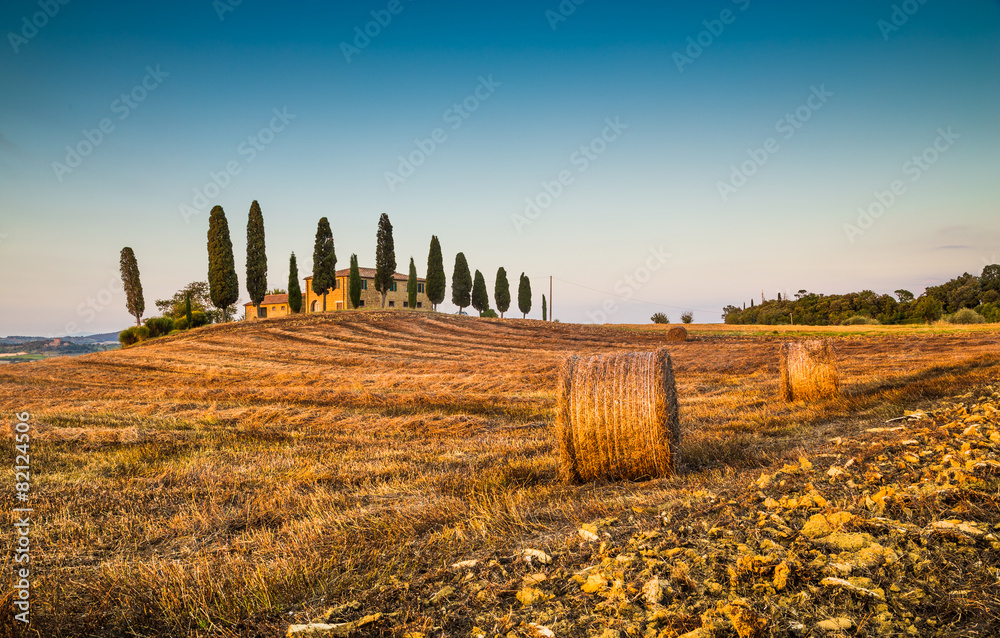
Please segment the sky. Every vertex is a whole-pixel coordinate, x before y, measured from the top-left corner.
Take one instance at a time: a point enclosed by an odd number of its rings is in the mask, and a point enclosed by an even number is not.
[[[405,272],[411,256],[424,277],[431,234],[441,240],[449,284],[457,251],[484,274],[491,291],[498,266],[516,283],[522,271],[532,279],[534,319],[552,280],[554,317],[568,323],[647,323],[656,311],[677,322],[685,309],[699,322],[720,322],[722,307],[793,292],[915,291],[1000,261],[1000,118],[1000,3],[996,0],[846,0],[842,2],[555,0],[465,3],[424,0],[277,3],[263,0],[208,0],[150,3],[7,0],[0,7],[0,293],[7,302],[0,334],[56,335],[113,332],[131,324],[117,266],[122,246],[132,247],[138,260],[148,317],[157,314],[154,302],[207,275],[208,212],[217,204],[227,212],[244,304],[246,225],[250,203],[257,199],[265,218],[269,286],[285,288],[293,250],[303,277],[311,271],[312,246],[319,217],[329,217],[341,267],[356,253],[362,266],[373,266],[378,218],[386,212],[393,223],[398,270]]]

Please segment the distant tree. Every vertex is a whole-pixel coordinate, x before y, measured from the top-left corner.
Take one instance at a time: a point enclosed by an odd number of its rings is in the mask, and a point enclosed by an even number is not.
[[[913,311],[913,316],[924,321],[929,324],[936,320],[941,318],[942,314],[942,305],[940,301],[929,295],[923,295],[918,299]]]
[[[728,305],[723,309],[722,318],[725,323],[735,323],[739,317],[741,310],[738,306]],[[745,305],[743,309],[745,311]]]
[[[456,257],[452,280],[452,302],[459,307],[460,312],[471,303],[471,292],[473,284],[472,278],[467,261],[463,253],[459,252]]]
[[[336,257],[333,234],[327,217],[322,217],[319,221],[314,243],[312,291],[317,295],[322,295],[323,299],[322,311],[326,313],[326,303],[328,291],[336,282]]]
[[[356,309],[360,306],[362,290],[362,281],[358,264],[358,258],[356,254],[352,254],[350,259],[349,296],[351,301],[352,307]]]
[[[523,319],[530,312],[532,305],[532,296],[530,284],[530,280],[523,272],[520,277],[518,291],[518,306],[523,315]]]
[[[381,294],[381,304],[384,309],[386,302],[386,297],[394,280],[396,265],[392,227],[387,214],[383,213],[380,218],[377,233],[376,264],[374,282],[376,291]]]
[[[418,286],[418,278],[415,263],[413,257],[411,257],[409,267],[407,286],[408,305],[410,309],[415,309],[417,306],[417,298],[418,294],[417,290]]]
[[[782,301],[782,295],[779,291],[777,294],[777,301]]]
[[[145,305],[138,266],[133,249],[130,247],[126,247],[121,250],[120,257],[120,265],[121,277],[126,295],[127,310],[136,318],[136,325],[141,326],[141,317],[145,309]]]
[[[652,315],[651,320],[654,324],[669,324],[670,322],[668,317],[665,313],[661,312],[657,312]]]
[[[542,298],[542,321],[548,321],[547,301],[546,297],[543,293]]]
[[[497,309],[500,313],[500,318],[503,318],[505,312],[509,309],[511,300],[509,283],[506,271],[503,267],[500,267],[497,272],[495,284],[494,297]]]
[[[210,212],[208,239],[209,270],[208,275],[209,293],[212,304],[221,311],[223,323],[229,320],[229,307],[239,299],[238,277],[235,268],[232,245],[228,225],[223,208],[217,205]]]
[[[795,295],[796,299],[800,299],[808,295],[808,291],[804,289],[800,289]]]
[[[292,251],[289,262],[288,293],[289,297],[288,299],[289,307],[292,313],[297,313],[301,312],[303,299],[300,285],[296,257]]]
[[[428,258],[428,264],[425,285],[425,291],[432,305],[432,309],[436,310],[439,303],[444,301],[446,293],[446,279],[442,253],[439,241],[437,236],[432,236]]]
[[[177,292],[169,299],[156,300],[155,305],[164,316],[170,316],[176,320],[186,318],[186,300],[190,296],[193,312],[196,316],[200,313],[204,314],[209,323],[217,323],[222,321],[222,311],[211,309],[212,304],[209,292],[209,286],[207,282],[192,282]],[[234,304],[225,310],[230,314],[235,314],[237,310]],[[200,325],[197,319],[195,319],[195,324]]]
[[[266,295],[284,295],[289,294],[287,290],[283,288],[274,288],[267,291]]]
[[[693,311],[686,311],[681,314],[681,319],[684,324],[688,324],[692,323],[693,319]]]
[[[474,281],[471,293],[471,304],[480,314],[489,308],[489,298],[484,277],[481,272],[477,269],[474,275]]]
[[[259,306],[267,292],[267,262],[265,244],[265,233],[263,217],[258,203],[255,199],[251,205],[248,217],[247,232],[246,272],[247,274],[246,285],[250,300],[254,304],[255,312],[259,312]]]
[[[982,291],[986,292],[991,290],[1000,292],[1000,265],[994,264],[985,266],[979,278]]]
[[[188,329],[193,326],[193,312],[190,292],[187,292],[185,296],[185,325]]]
[[[903,289],[899,289],[894,292],[900,304],[901,303],[907,303],[912,302],[915,298],[913,293],[907,290]]]

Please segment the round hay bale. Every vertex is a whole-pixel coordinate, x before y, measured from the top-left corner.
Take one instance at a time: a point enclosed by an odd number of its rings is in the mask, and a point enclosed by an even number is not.
[[[638,480],[672,475],[675,470],[675,456],[680,440],[677,396],[670,355],[665,348],[655,352],[619,353],[587,357],[568,356],[562,367],[557,390],[557,428],[563,477],[569,482],[585,482],[600,479]]]
[[[669,329],[666,334],[666,341],[673,341],[682,342],[687,340],[688,334],[686,328],[680,326],[676,326]]]
[[[836,363],[833,343],[829,338],[786,343],[781,346],[780,352],[781,396],[786,401],[809,400],[825,398],[840,395],[839,378]]]

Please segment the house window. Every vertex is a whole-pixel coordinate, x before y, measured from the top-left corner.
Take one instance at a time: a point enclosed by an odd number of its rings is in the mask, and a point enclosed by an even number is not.
[[[418,282],[417,286],[417,290],[418,294],[420,294],[424,293],[424,284]]]
[[[403,301],[403,307],[406,308],[408,307],[408,301]]]
[[[388,304],[389,307],[394,307],[395,302],[393,301],[389,301]]]
[[[357,307],[364,307],[365,305],[365,300],[363,299],[362,298],[359,302],[359,306]]]
[[[317,304],[318,302],[314,300],[311,304],[310,312],[317,312]]]
[[[258,318],[266,318],[267,316],[267,308],[263,306],[259,307],[258,308],[258,312],[257,314]]]
[[[364,278],[361,282],[361,289],[363,290],[367,290],[368,288],[368,280]]]
[[[392,292],[396,292],[397,290],[397,283],[394,281],[392,281],[390,285],[390,289],[388,289]]]
[[[416,305],[417,308],[422,308],[422,302],[418,301]]]

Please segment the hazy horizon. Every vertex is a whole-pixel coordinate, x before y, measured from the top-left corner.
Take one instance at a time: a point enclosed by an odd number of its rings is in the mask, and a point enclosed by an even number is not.
[[[996,175],[1000,166],[1000,126],[995,113],[1000,93],[1000,1],[809,4],[728,0],[695,4],[571,0],[474,6],[459,3],[384,0],[341,6],[215,0],[157,6],[16,0],[0,6],[0,78],[8,89],[0,99],[0,291],[14,309],[0,320],[0,335],[62,336],[116,331],[134,323],[117,288],[119,251],[130,245],[138,258],[148,317],[158,314],[154,303],[193,281],[206,281],[208,211],[218,203],[227,213],[244,304],[246,220],[251,201],[259,201],[266,223],[269,287],[286,288],[289,254],[297,254],[300,279],[310,274],[313,239],[320,216],[330,218],[340,268],[357,252],[361,266],[374,264],[376,224],[382,212],[393,220],[398,270],[405,272],[411,255],[424,277],[431,234],[441,240],[449,286],[456,252],[463,252],[492,288],[497,267],[531,276],[536,319],[551,275],[555,278],[555,317],[564,322],[592,322],[610,299],[618,309],[605,317],[615,323],[645,323],[661,309],[676,323],[688,308],[699,322],[719,322],[723,306],[805,289],[826,294],[905,288],[915,292],[1000,260]]]

